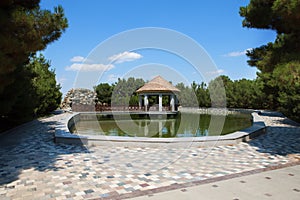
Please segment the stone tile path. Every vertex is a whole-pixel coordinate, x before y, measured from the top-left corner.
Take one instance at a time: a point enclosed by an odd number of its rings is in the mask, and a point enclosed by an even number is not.
[[[45,119],[37,120],[15,129],[8,134],[0,136],[0,199],[118,199],[132,197],[145,194],[149,191],[158,191],[184,184],[226,176],[288,163],[297,161],[300,157],[300,127],[288,119],[278,116],[273,116],[266,112],[263,116],[268,127],[266,134],[248,143],[242,143],[232,146],[209,146],[200,148],[190,145],[183,147],[159,147],[151,148],[146,146],[142,148],[132,147],[118,147],[115,143],[105,146],[88,147],[53,143],[53,132],[58,120],[68,114],[57,115]]]
[[[241,176],[235,176],[228,179],[219,180],[214,182],[205,182],[198,185],[196,184],[193,186],[183,187],[157,193],[150,193],[147,195],[136,197],[131,200],[189,200],[197,199],[212,200],[278,200],[288,199],[289,200],[299,200],[300,194],[300,165],[298,165],[269,170],[270,171],[259,170],[260,172],[248,175],[244,174]]]

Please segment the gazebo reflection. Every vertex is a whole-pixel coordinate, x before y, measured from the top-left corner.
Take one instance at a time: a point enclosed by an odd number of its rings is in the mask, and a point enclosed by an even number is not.
[[[152,137],[157,135],[159,137],[175,137],[176,133],[175,127],[176,119],[168,119],[164,120],[160,119],[152,119],[150,120],[138,120],[134,122],[138,125],[138,130],[134,131],[126,131],[128,135],[135,137]]]

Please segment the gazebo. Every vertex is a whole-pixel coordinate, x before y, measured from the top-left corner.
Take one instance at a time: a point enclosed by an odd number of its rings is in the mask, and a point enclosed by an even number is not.
[[[178,101],[176,97],[176,94],[181,91],[175,87],[169,82],[160,76],[157,76],[136,91],[138,93],[139,97],[139,106],[141,109],[143,104],[146,112],[150,110],[148,110],[149,105],[149,101],[148,100],[149,96],[157,96],[158,98],[158,111],[166,111],[163,108],[162,102],[163,96],[169,96],[169,99],[170,111],[175,112],[176,110],[175,105],[176,105]],[[141,97],[145,96],[144,97],[144,98]]]

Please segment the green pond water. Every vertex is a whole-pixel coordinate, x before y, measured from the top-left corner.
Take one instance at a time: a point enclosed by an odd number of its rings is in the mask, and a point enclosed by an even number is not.
[[[231,114],[224,116],[201,114],[193,114],[189,113],[187,114],[179,114],[172,118],[168,118],[165,116],[159,117],[141,117],[140,115],[114,116],[97,115],[97,120],[80,120],[75,126],[71,127],[71,132],[83,135],[97,135],[116,136],[139,137],[158,137],[162,138],[183,137],[198,137],[220,135],[224,135],[235,131],[244,129],[252,125],[251,115],[242,113],[238,114]]]

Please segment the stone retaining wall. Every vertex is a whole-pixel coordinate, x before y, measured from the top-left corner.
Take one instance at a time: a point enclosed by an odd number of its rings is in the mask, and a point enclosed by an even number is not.
[[[71,89],[66,95],[61,105],[61,108],[64,110],[79,112],[95,111],[95,105],[97,98],[96,92],[93,91],[88,89],[79,88],[77,89]]]

